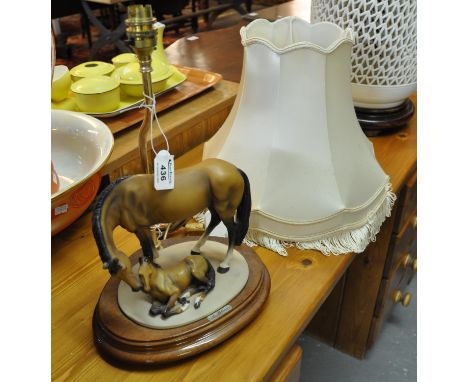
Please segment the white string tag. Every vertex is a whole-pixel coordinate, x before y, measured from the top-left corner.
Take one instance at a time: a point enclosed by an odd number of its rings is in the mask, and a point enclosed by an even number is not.
[[[151,148],[155,155],[154,162],[154,186],[156,190],[166,190],[174,188],[174,156],[170,154],[168,140],[159,122],[156,111],[156,94],[152,98],[145,94],[143,94],[146,99],[150,100],[151,105],[143,104],[137,107],[147,109],[151,112],[152,116],[150,120],[150,136]],[[153,141],[153,119],[154,119],[166,143],[167,150],[161,150],[156,152]]]
[[[156,190],[166,190],[174,188],[174,156],[170,154],[167,150],[160,150],[157,154],[154,160],[154,186]]]

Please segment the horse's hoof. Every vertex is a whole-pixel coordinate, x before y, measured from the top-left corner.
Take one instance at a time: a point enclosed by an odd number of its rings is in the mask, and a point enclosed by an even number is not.
[[[160,311],[156,311],[150,310],[149,313],[150,316],[153,317],[157,316],[159,313],[160,315]]]
[[[138,292],[143,289],[141,288],[143,287],[134,288],[133,287],[131,288],[133,292]]]
[[[188,303],[190,303],[190,299],[189,301],[186,297],[182,297],[178,299],[178,303],[182,305],[184,305]]]
[[[197,296],[196,300],[195,298],[194,308],[197,309],[201,306],[201,303],[203,300],[201,296]]]
[[[201,252],[196,252],[198,251],[191,250],[191,255],[201,255]]]
[[[228,267],[225,268],[220,266],[217,268],[217,272],[223,274],[228,272],[230,268]]]

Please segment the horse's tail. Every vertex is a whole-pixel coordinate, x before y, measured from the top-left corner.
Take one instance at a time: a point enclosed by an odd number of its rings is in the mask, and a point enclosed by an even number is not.
[[[95,241],[99,251],[99,255],[103,263],[104,268],[108,269],[111,274],[117,273],[120,267],[117,258],[111,254],[109,247],[113,248],[115,247],[112,236],[102,225],[102,221],[107,218],[103,214],[104,203],[116,186],[128,177],[121,177],[106,187],[99,195],[96,199],[94,204],[92,220],[92,229]],[[109,221],[108,223],[112,225]]]
[[[212,290],[215,286],[216,274],[213,267],[210,262],[206,257],[205,259],[206,261],[208,266],[208,270],[206,276],[208,280],[207,289],[206,293],[207,293]]]
[[[249,225],[249,220],[251,209],[251,202],[250,183],[248,178],[246,174],[239,168],[238,170],[244,181],[244,189],[241,201],[237,209],[236,220],[238,224],[237,229],[235,240],[235,245],[241,245],[248,231]]]

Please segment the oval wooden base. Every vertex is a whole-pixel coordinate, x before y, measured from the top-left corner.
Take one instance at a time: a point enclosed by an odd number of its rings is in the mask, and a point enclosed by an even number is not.
[[[160,330],[141,326],[132,321],[123,314],[118,305],[117,298],[117,291],[120,280],[116,279],[110,279],[104,288],[95,309],[93,317],[93,328],[95,345],[103,357],[114,365],[121,367],[149,367],[164,363],[172,362],[193,356],[209,349],[219,344],[246,326],[258,315],[268,296],[270,288],[270,277],[266,268],[257,255],[248,247],[243,245],[237,249],[245,258],[249,266],[249,278],[243,290],[227,305],[208,317],[182,327]],[[193,241],[193,237],[181,239],[169,239],[163,242],[164,247],[187,241]],[[138,261],[139,250],[130,257],[133,265]],[[210,238],[209,240],[217,241],[228,244],[226,239]]]

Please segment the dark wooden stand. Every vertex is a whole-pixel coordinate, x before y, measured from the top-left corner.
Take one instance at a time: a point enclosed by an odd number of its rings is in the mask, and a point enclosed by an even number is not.
[[[256,253],[246,246],[242,245],[238,250],[243,255],[249,266],[249,277],[247,283],[243,289],[229,304],[231,309],[218,317],[210,320],[206,318],[181,327],[161,330],[144,327],[132,321],[123,314],[118,305],[117,298],[117,292],[120,279],[110,279],[104,288],[94,312],[93,319],[94,342],[98,350],[105,359],[119,367],[149,367],[184,359],[209,349],[219,344],[249,324],[259,313],[269,295],[270,285],[270,277],[268,271]],[[163,242],[163,246],[167,247],[175,244],[193,240],[193,238],[183,238],[179,239],[169,239]],[[141,251],[137,251],[131,257],[132,264],[136,264]],[[210,238],[210,240],[221,242],[227,244],[226,239]]]
[[[411,100],[408,98],[400,105],[392,108],[382,109],[372,109],[355,107],[356,116],[364,132],[368,136],[376,136],[388,133],[393,133],[407,125],[414,112],[414,106]]]

